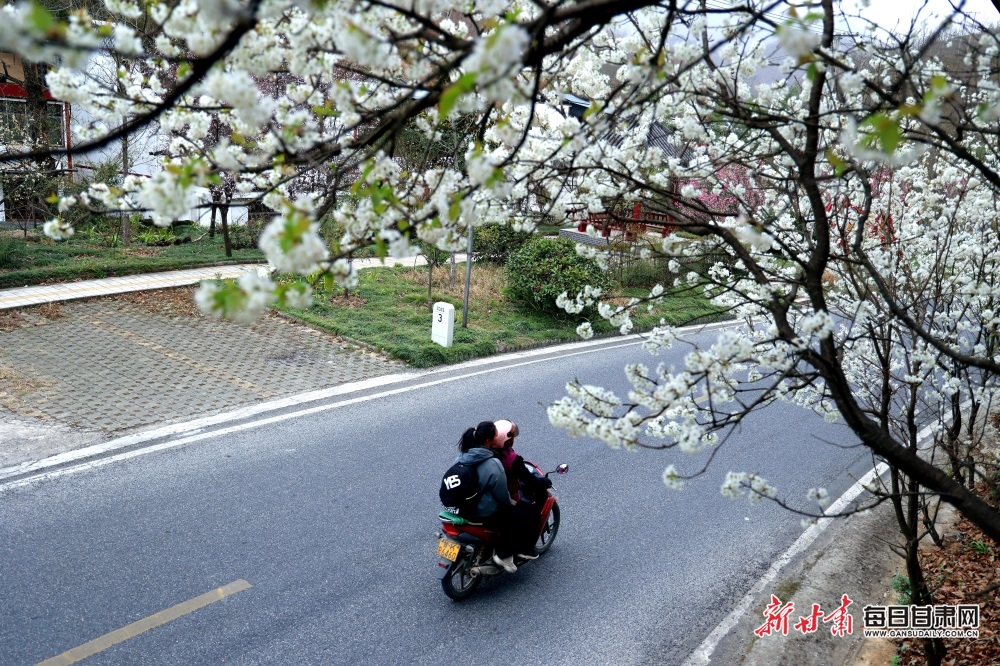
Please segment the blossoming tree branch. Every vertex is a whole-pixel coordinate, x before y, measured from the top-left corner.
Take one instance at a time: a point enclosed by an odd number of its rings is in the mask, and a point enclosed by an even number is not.
[[[77,152],[103,146],[141,128],[155,126],[164,142],[163,168],[151,177],[129,176],[120,187],[97,183],[82,195],[54,200],[53,207],[141,212],[164,226],[196,205],[196,190],[225,181],[275,211],[259,243],[281,278],[248,275],[235,285],[204,284],[196,298],[207,313],[248,321],[277,302],[306,308],[317,285],[355,285],[351,253],[374,245],[381,256],[412,257],[417,243],[461,251],[469,228],[496,221],[531,230],[540,219],[569,224],[592,212],[625,219],[634,206],[671,217],[678,231],[643,248],[641,256],[668,255],[678,283],[699,289],[745,324],[722,332],[714,345],[689,350],[682,367],[631,365],[624,370],[632,388],[626,396],[573,381],[548,413],[553,425],[620,447],[675,448],[708,461],[746,415],[779,399],[845,423],[872,452],[901,475],[893,494],[935,493],[1000,541],[1000,516],[969,489],[983,472],[972,464],[984,414],[992,408],[998,368],[998,223],[1000,95],[997,34],[956,3],[953,11],[904,32],[886,32],[832,0],[789,4],[776,0],[698,0],[464,1],[106,0],[100,19],[82,8],[63,19],[33,1],[2,8],[0,49],[51,64],[47,89],[84,113]],[[474,130],[461,166],[397,159],[394,140],[406,129],[433,141],[457,118]],[[656,309],[664,292],[662,286],[624,306],[605,302],[596,288],[559,297],[566,311],[603,317],[628,333],[635,308]],[[750,471],[734,470],[724,476],[723,494],[778,498],[774,485]],[[930,423],[944,459],[921,453],[916,425]],[[112,84],[90,75],[92,62],[130,62]],[[677,341],[665,325],[649,332],[645,347],[653,354]],[[65,239],[74,229],[58,214],[45,227],[48,236]],[[591,102],[581,119],[565,112],[566,93]],[[671,463],[664,472],[665,484],[679,489],[688,479]],[[343,237],[321,238],[320,219],[339,221]],[[8,150],[0,163],[24,159],[26,154]],[[824,506],[827,492],[815,488],[809,497]],[[580,246],[579,252],[603,259],[600,249]]]

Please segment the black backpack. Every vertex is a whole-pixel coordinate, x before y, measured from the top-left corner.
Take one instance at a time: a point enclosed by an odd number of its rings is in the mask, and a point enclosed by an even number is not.
[[[470,507],[476,503],[480,495],[480,490],[477,470],[479,463],[471,463],[455,462],[444,474],[439,492],[440,500],[444,506],[459,509]]]

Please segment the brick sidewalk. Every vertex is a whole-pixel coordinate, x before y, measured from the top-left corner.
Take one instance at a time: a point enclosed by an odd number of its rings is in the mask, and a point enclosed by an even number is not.
[[[190,311],[174,317],[117,296],[90,301],[55,304],[5,313],[0,329],[0,405],[16,415],[106,433],[118,432],[158,423],[176,421],[270,399],[400,371],[405,365],[350,345],[313,329],[268,315],[250,327],[202,317]],[[192,288],[155,293],[160,301],[169,293],[182,305],[190,303]]]

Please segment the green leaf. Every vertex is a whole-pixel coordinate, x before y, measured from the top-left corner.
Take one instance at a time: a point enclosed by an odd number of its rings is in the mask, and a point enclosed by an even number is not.
[[[177,72],[177,78],[181,80],[185,79],[192,71],[191,65],[186,61],[182,61],[178,67]]]
[[[487,179],[486,184],[487,186],[491,186],[497,183],[501,183],[506,181],[506,175],[504,171],[499,167],[494,167],[494,168],[489,178]]]
[[[839,157],[832,148],[828,148],[826,152],[826,157],[828,161],[834,169],[835,173],[838,178],[842,177],[845,172],[848,165],[847,162]]]
[[[811,82],[815,82],[818,75],[819,71],[817,63],[813,59],[809,64],[806,70],[807,79]]]
[[[332,101],[328,100],[322,105],[313,105],[312,110],[318,117],[337,117],[340,115],[338,110],[333,106]]]
[[[331,272],[327,272],[323,274],[324,287],[327,292],[333,292],[335,285],[334,278]]]
[[[452,197],[452,201],[449,208],[449,219],[453,221],[458,220],[461,210],[461,205],[462,197],[461,193],[456,192]]]
[[[458,98],[462,95],[472,90],[475,85],[476,77],[476,73],[465,73],[456,82],[448,87],[441,95],[439,102],[439,112],[441,118],[446,118],[457,102]]]
[[[880,144],[883,151],[887,153],[893,153],[898,146],[902,139],[902,131],[897,120],[884,113],[877,113],[864,120],[860,126],[870,128],[871,132],[864,142],[868,147],[873,147],[876,138]]]
[[[356,196],[367,193],[366,182],[368,177],[374,169],[374,162],[370,160],[366,164],[361,174],[352,186],[351,189],[351,194]]]
[[[29,19],[34,28],[40,32],[45,33],[55,26],[57,22],[53,15],[43,6],[37,3],[32,2],[29,11]]]

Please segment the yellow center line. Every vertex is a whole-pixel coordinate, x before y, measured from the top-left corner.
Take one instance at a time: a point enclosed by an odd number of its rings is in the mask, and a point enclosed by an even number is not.
[[[232,595],[252,587],[247,581],[240,579],[228,584],[144,618],[56,656],[41,662],[36,666],[68,666],[136,636]]]

